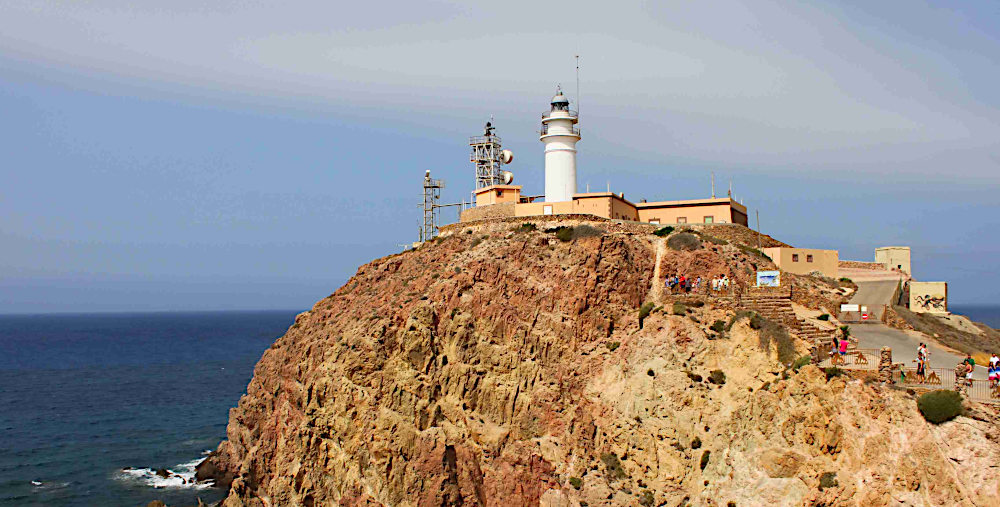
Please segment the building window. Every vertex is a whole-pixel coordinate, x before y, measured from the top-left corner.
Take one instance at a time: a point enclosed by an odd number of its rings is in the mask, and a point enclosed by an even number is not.
[[[682,224],[687,223],[687,221],[686,217],[678,217],[677,219],[677,223]]]
[[[799,255],[797,254],[793,254],[792,257],[792,262],[798,262],[799,260]]]
[[[704,219],[704,223],[709,224],[713,223],[714,219],[714,217],[712,216],[705,216]]]
[[[553,207],[550,205],[546,205],[544,206],[543,207],[543,215],[552,215],[553,213]]]
[[[657,218],[653,218],[648,222],[651,224],[659,225],[660,223],[659,219]]]
[[[811,263],[813,262],[813,255],[807,255],[807,259],[806,262]]]

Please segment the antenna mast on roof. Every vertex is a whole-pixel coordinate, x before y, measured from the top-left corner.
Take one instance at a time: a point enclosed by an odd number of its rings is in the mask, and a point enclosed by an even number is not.
[[[714,172],[715,171],[711,172],[711,195],[712,199],[716,199],[715,189]]]
[[[579,117],[580,106],[579,104],[580,100],[579,69],[579,55],[575,55],[576,63],[576,98],[577,116]]]

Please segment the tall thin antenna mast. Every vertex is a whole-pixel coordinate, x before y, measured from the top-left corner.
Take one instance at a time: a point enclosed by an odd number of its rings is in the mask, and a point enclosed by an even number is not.
[[[580,104],[580,97],[579,74],[579,55],[575,55],[576,63],[576,102],[577,114],[579,118],[580,107],[579,102]]]
[[[711,172],[711,195],[712,199],[716,199],[715,189],[714,172],[715,171]]]

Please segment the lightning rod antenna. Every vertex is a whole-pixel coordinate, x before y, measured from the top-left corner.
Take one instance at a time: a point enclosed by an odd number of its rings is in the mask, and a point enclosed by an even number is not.
[[[580,107],[579,102],[580,104],[580,87],[579,82],[580,84],[579,77],[579,55],[575,55],[576,63],[576,100],[577,114],[579,118]]]

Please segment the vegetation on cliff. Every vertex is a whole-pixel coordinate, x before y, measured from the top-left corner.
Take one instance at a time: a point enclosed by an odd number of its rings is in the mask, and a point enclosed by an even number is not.
[[[991,415],[933,426],[923,420],[910,394],[840,376],[830,377],[810,364],[790,373],[782,362],[805,355],[807,346],[754,314],[737,314],[734,301],[662,294],[663,277],[676,272],[707,280],[725,273],[736,284],[749,285],[755,269],[774,266],[733,239],[743,234],[735,226],[710,233],[726,242],[700,241],[694,250],[670,250],[651,228],[567,220],[526,227],[520,221],[451,228],[435,243],[363,265],[349,282],[305,313],[263,356],[245,395],[230,415],[227,437],[209,462],[233,481],[224,505],[515,505],[840,504],[955,504],[969,501],[969,491],[986,492],[979,500],[996,501],[997,475],[990,466],[1000,459]],[[577,231],[585,225],[600,232],[558,238],[553,225]],[[976,455],[956,464],[949,457],[976,445]]]

